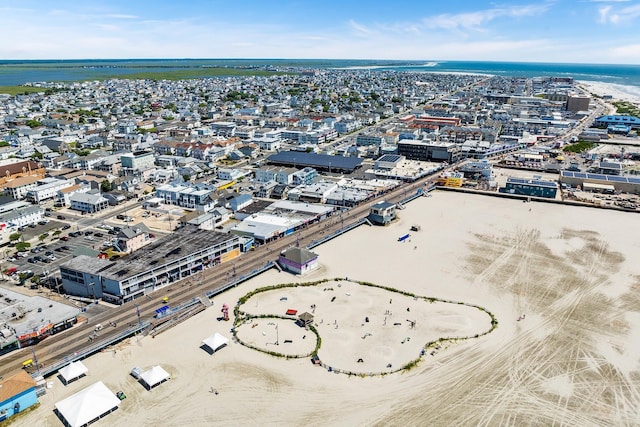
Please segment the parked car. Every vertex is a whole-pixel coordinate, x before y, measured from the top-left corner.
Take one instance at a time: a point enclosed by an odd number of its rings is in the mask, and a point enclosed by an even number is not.
[[[71,227],[71,226],[67,224],[61,227],[62,230],[70,229]]]
[[[57,215],[57,219],[63,220],[66,219],[65,216],[61,215]]]
[[[64,236],[60,237],[60,240],[64,241],[68,241],[69,239],[69,237],[67,236]]]

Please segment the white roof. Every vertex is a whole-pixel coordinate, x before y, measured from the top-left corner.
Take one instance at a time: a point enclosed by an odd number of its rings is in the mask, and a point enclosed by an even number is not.
[[[150,388],[170,378],[170,376],[161,366],[157,365],[142,373],[140,377]]]
[[[72,362],[68,365],[62,368],[58,372],[63,378],[66,383],[87,373],[88,371],[87,367],[80,361]]]
[[[216,332],[215,334],[207,338],[202,341],[202,344],[206,345],[210,348],[215,352],[217,350],[221,347],[227,344],[229,340],[227,338]]]
[[[119,406],[120,400],[100,381],[55,404],[55,408],[71,427],[81,426],[104,414],[109,412]]]

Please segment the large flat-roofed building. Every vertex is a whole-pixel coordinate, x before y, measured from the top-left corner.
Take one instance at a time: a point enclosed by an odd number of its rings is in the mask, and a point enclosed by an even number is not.
[[[426,141],[408,140],[400,140],[398,143],[398,155],[403,156],[410,160],[433,161],[445,161],[451,163],[456,162],[460,156],[460,149],[455,143],[438,143]]]
[[[634,116],[626,115],[609,115],[605,116],[602,116],[595,119],[594,124],[595,126],[606,127],[616,125],[623,125],[628,126],[632,129],[640,128],[640,118]]]
[[[196,227],[187,226],[131,254],[115,260],[95,258],[81,255],[61,265],[60,270],[63,288],[67,293],[79,296],[101,298],[111,303],[121,304],[168,286],[172,283],[197,273],[207,267],[231,260],[240,255],[240,240],[238,236],[211,231],[201,230]]]
[[[640,177],[632,176],[623,176],[599,174],[592,173],[576,172],[564,170],[560,172],[560,182],[564,184],[570,185],[575,187],[590,184],[592,189],[599,189],[603,192],[608,192],[609,189],[616,191],[640,194]]]
[[[556,182],[536,179],[525,179],[512,177],[508,177],[504,188],[500,188],[500,192],[505,193],[548,198],[555,198],[557,193],[558,186]]]
[[[29,296],[4,288],[1,292],[0,307],[0,354],[22,347],[34,344],[49,336],[73,326],[77,321],[80,311],[77,307],[50,300],[41,296]]]
[[[270,164],[286,166],[292,166],[298,168],[311,167],[320,170],[334,172],[343,172],[350,173],[361,166],[363,159],[354,157],[337,156],[313,153],[293,151],[286,151],[271,155],[266,159]]]

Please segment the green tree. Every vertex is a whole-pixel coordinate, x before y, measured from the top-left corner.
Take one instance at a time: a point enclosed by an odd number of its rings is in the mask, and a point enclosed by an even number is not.
[[[34,159],[41,159],[43,158],[43,154],[39,152],[35,151],[33,155],[31,155],[31,158]]]
[[[11,235],[10,233],[9,240],[12,242],[19,240],[22,236],[22,234],[20,233],[12,233]]]
[[[42,125],[40,121],[31,119],[32,120],[27,120],[25,123],[27,127],[33,128],[42,126]]]
[[[102,192],[108,192],[112,190],[112,186],[109,180],[105,179],[101,182],[101,186],[100,187]]]
[[[191,180],[191,176],[188,174],[183,174],[182,177],[185,182],[189,182]]]
[[[27,242],[17,242],[15,246],[16,250],[20,252],[24,251],[29,248],[30,248],[31,244]]]
[[[44,233],[39,236],[38,235],[38,239],[41,241],[44,241],[49,235],[49,233]]]

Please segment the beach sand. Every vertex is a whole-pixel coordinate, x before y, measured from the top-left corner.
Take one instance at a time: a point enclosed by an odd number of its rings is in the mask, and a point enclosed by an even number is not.
[[[636,86],[622,85],[611,83],[592,81],[578,81],[579,85],[585,88],[589,92],[600,96],[611,95],[614,101],[627,101],[640,106],[640,87]]]
[[[39,407],[14,426],[62,425],[53,412],[54,403],[101,379],[114,393],[122,389],[128,396],[119,409],[93,425],[100,426],[164,425],[399,425],[640,425],[639,351],[640,347],[640,267],[635,260],[640,244],[636,214],[436,191],[431,198],[420,198],[398,212],[400,219],[388,227],[363,226],[313,250],[319,254],[321,267],[303,278],[272,270],[215,298],[214,307],[155,337],[134,338],[84,361],[90,373],[65,387],[55,376]],[[199,347],[202,340],[217,331],[230,338],[231,322],[217,321],[223,302],[233,307],[240,297],[255,288],[275,284],[345,277],[391,287],[419,295],[457,301],[484,307],[498,318],[499,327],[488,335],[447,345],[433,355],[427,353],[417,367],[405,372],[378,376],[338,374],[312,364],[308,358],[292,359],[278,358],[232,343],[211,355]],[[416,357],[422,345],[434,337],[476,333],[487,327],[487,315],[466,306],[441,306],[340,280],[309,288],[292,288],[254,295],[241,307],[247,312],[283,315],[288,308],[312,312],[311,304],[316,304],[314,320],[323,339],[319,354],[323,361],[345,369],[367,371],[385,370],[387,361],[396,366]],[[285,320],[255,319],[239,328],[239,337],[272,350],[277,337],[279,349],[302,354],[313,348],[314,342],[308,332]],[[148,392],[128,374],[135,365],[146,369],[159,363],[173,378]],[[389,309],[400,326],[383,326],[384,313]],[[397,237],[411,232],[410,240],[400,244]],[[415,331],[409,329],[407,319],[417,320]],[[409,232],[411,224],[421,224],[421,231]],[[284,339],[292,341],[287,349]]]

